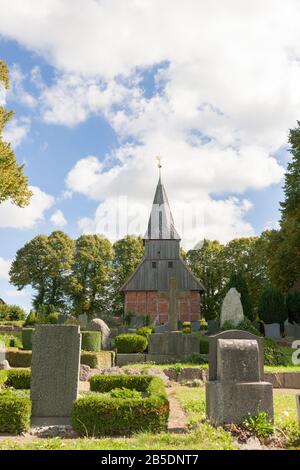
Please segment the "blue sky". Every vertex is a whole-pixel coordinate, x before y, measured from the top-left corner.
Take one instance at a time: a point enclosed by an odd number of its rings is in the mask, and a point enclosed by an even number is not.
[[[7,272],[17,250],[36,235],[61,228],[74,238],[83,233],[105,233],[112,241],[128,233],[144,233],[158,175],[155,156],[160,153],[163,163],[162,173],[177,227],[186,248],[192,247],[204,237],[226,242],[235,237],[259,234],[267,227],[277,227],[284,172],[290,157],[286,147],[288,131],[299,119],[300,93],[296,84],[300,81],[299,50],[299,6],[294,0],[288,0],[283,11],[281,2],[253,1],[251,9],[236,0],[225,0],[221,7],[215,0],[164,1],[128,0],[126,9],[120,0],[76,0],[69,2],[44,0],[40,2],[13,0],[3,0],[0,22],[0,57],[8,63],[11,73],[11,89],[3,98],[7,108],[15,110],[15,116],[4,136],[13,143],[18,161],[25,164],[25,172],[34,191],[31,206],[25,209],[16,209],[8,202],[0,206],[0,295],[5,301],[30,307],[31,290],[19,293],[9,284]],[[114,221],[119,213],[127,214],[122,223]]]

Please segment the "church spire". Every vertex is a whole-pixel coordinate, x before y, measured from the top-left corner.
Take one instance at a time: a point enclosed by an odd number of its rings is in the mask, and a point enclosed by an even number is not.
[[[172,214],[170,208],[166,192],[164,187],[161,181],[161,157],[156,157],[158,161],[159,174],[159,178],[155,193],[151,212],[148,224],[148,228],[144,238],[147,239],[163,239],[167,240],[171,239],[175,239],[179,240],[180,238],[174,226],[174,222]]]

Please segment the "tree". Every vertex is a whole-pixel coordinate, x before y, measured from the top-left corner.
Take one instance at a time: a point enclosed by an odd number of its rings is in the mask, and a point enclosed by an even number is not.
[[[23,169],[24,165],[18,165],[10,143],[3,141],[2,135],[4,127],[12,117],[13,113],[8,111],[2,106],[0,106],[0,204],[8,199],[13,203],[21,207],[28,205],[32,193],[28,188],[28,179],[23,173]],[[7,65],[2,61],[0,59],[0,87],[2,83],[7,90],[9,87],[9,77]]]
[[[64,311],[67,309],[66,296],[65,297],[67,281],[73,261],[73,242],[67,235],[60,231],[56,231],[48,236],[40,235],[34,238],[23,247],[17,251],[16,257],[12,264],[10,271],[10,282],[20,290],[29,285],[36,291],[33,301],[33,305],[37,309],[44,305],[53,306],[55,309]]]
[[[263,292],[260,299],[259,306],[259,313],[260,319],[264,321],[264,323],[268,324],[277,323],[283,323],[287,318],[287,310],[284,297],[280,291],[276,288],[270,287]]]
[[[244,275],[240,272],[233,272],[231,275],[228,285],[228,290],[231,288],[236,288],[236,289],[241,295],[241,301],[243,308],[243,312],[246,317],[251,321],[253,321],[254,320],[253,309],[246,281]]]
[[[113,262],[112,285],[112,289],[111,293],[112,299],[111,305],[113,314],[122,316],[124,313],[124,300],[120,289],[125,282],[134,271],[144,256],[143,238],[131,235],[128,235],[123,238],[115,242],[113,246],[114,254]]]
[[[224,287],[226,283],[225,272],[225,264],[223,254],[224,246],[217,241],[204,240],[202,247],[197,250],[190,250],[186,255],[186,260],[188,265],[197,278],[202,282],[206,290],[203,295],[202,304],[202,313],[206,320],[214,319],[219,316],[224,293]]]
[[[99,235],[83,235],[76,240],[74,255],[74,261],[69,279],[69,295],[71,303],[71,309],[76,316],[86,313],[90,318],[96,315],[100,315],[108,313],[110,304],[109,299],[109,282],[111,277],[113,253],[112,246],[109,240]]]

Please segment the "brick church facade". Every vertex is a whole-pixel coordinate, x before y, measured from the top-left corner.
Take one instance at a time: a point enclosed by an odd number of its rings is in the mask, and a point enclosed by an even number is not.
[[[178,290],[183,294],[177,301],[177,306],[180,321],[195,321],[200,319],[200,307],[201,295],[204,291],[203,285],[190,271],[180,256],[180,238],[175,228],[167,196],[163,185],[159,177],[147,230],[144,238],[145,254],[143,259],[134,272],[125,283],[121,289],[125,296],[125,314],[132,313],[136,315],[149,315],[151,320],[161,324],[168,322],[169,302],[164,293],[168,291],[170,278],[176,278]]]

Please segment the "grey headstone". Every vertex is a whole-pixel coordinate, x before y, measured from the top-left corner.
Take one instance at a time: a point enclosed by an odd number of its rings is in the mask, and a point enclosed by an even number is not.
[[[100,331],[101,333],[101,346],[102,350],[109,350],[111,347],[111,341],[110,337],[111,335],[111,331],[107,324],[102,319],[98,318],[92,320],[90,324],[90,328],[91,330]]]
[[[72,402],[77,399],[78,389],[80,358],[81,338],[79,326],[67,325],[38,325],[33,336],[33,345],[31,369],[31,385],[32,417],[70,417],[72,412]]]
[[[235,327],[243,321],[244,317],[242,304],[240,299],[241,295],[235,288],[231,288],[227,293],[223,301],[221,309],[220,324],[222,328],[225,322],[229,322]]]
[[[259,355],[258,344],[256,340],[219,339],[217,345],[217,380],[225,382],[257,382],[260,380],[259,359]]]
[[[294,338],[295,339],[300,339],[300,325],[288,323],[285,323],[285,336]]]
[[[264,327],[265,332],[265,336],[273,338],[281,338],[280,328],[280,324],[278,323],[275,323],[271,324],[265,324]]]
[[[169,331],[169,324],[167,323],[164,324],[155,326],[155,333],[164,333]]]
[[[5,360],[0,361],[0,370],[6,370],[10,369],[10,366],[8,361],[4,359]]]
[[[200,325],[199,321],[192,321],[191,324],[191,331],[194,332],[200,331]]]
[[[264,378],[264,351],[263,338],[248,332],[239,330],[228,330],[209,337],[209,380],[212,381],[217,380],[217,343],[219,339],[226,339],[253,340],[257,341],[258,345],[259,355],[259,361],[260,379]]]
[[[155,333],[150,335],[148,339],[148,354],[151,356],[159,355],[160,356],[166,356],[177,357],[178,359],[182,358],[183,359],[194,354],[199,353],[199,341],[198,337],[192,334],[184,334],[180,332],[169,332],[165,333]]]
[[[207,334],[210,335],[214,335],[218,333],[219,329],[219,321],[216,319],[212,320],[208,320],[208,325]]]

